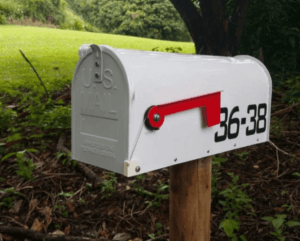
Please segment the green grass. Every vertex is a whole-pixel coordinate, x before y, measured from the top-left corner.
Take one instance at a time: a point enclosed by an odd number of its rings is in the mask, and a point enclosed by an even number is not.
[[[20,53],[20,48],[36,69],[49,91],[60,89],[65,84],[70,84],[72,79],[74,70],[79,59],[78,55],[78,51],[81,45],[92,43],[100,45],[108,45],[115,48],[136,49],[149,51],[158,46],[160,51],[164,50],[167,47],[182,47],[182,53],[189,54],[193,54],[195,50],[194,43],[179,42],[148,39],[144,38],[110,34],[96,33],[57,29],[41,28],[28,26],[4,25],[0,27],[0,64],[1,68],[0,75],[0,92],[7,92],[7,90],[13,90],[21,88],[32,90],[34,92],[42,92],[43,90],[35,74],[29,65],[23,58]],[[55,70],[54,67],[59,67],[59,70]]]

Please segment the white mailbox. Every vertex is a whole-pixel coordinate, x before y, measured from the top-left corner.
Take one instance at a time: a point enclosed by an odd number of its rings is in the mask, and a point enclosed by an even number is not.
[[[81,45],[79,52],[80,59],[77,64],[72,83],[72,159],[80,161],[122,174],[128,177],[239,148],[269,141],[272,82],[268,70],[259,60],[250,56],[222,57],[216,56],[196,55],[117,49],[104,45]]]

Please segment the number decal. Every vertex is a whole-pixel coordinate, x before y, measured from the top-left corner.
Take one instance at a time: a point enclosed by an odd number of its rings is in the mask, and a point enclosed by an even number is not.
[[[237,106],[233,108],[230,115],[229,119],[228,128],[228,139],[233,139],[237,137],[239,133],[239,130],[240,122],[238,118],[232,118],[232,117],[234,113],[239,111],[239,107]],[[235,133],[231,133],[231,126],[232,124],[236,124],[237,125],[237,129]]]
[[[259,104],[258,109],[258,115],[257,128],[256,132],[259,133],[263,133],[266,129],[266,118],[267,110],[267,106],[264,102],[264,104]],[[259,122],[262,121],[264,122],[264,126],[261,128],[259,128]],[[260,110],[263,109],[264,109],[264,114],[262,115],[260,114]]]
[[[225,128],[224,131],[224,135],[220,136],[216,135],[219,133],[217,131],[215,134],[215,142],[220,142],[226,140],[227,132],[227,123],[226,125],[228,114],[228,110],[225,106],[225,108],[221,108],[221,114],[224,113],[225,115],[225,120],[220,122],[220,127],[224,127]]]
[[[247,127],[246,132],[246,136],[249,136],[255,134],[256,128],[256,118],[255,120],[256,114],[256,105],[249,105],[248,108],[247,113],[248,113],[252,110],[254,110],[254,115],[251,117],[250,122],[253,122],[253,129],[251,130],[249,130],[249,127]]]
[[[225,114],[225,118],[224,120],[220,122],[220,128],[224,127],[224,134],[219,136],[218,137],[218,132],[215,133],[215,142],[220,142],[225,141],[228,136],[228,139],[234,139],[238,137],[240,128],[240,124],[242,125],[246,124],[246,117],[242,117],[240,123],[240,119],[236,117],[234,119],[233,116],[235,113],[239,112],[239,108],[240,107],[236,106],[231,110],[231,112],[229,116],[228,124],[227,125],[228,113],[228,108],[225,107],[221,108],[221,113]],[[262,103],[258,105],[258,109],[256,104],[253,104],[249,105],[247,109],[247,113],[251,115],[250,118],[250,126],[247,126],[246,131],[246,136],[262,133],[266,131],[267,123],[267,105],[266,103]],[[234,125],[235,123],[237,127],[235,132],[233,133],[231,132],[233,123]],[[263,126],[262,127],[258,126],[263,122]],[[258,114],[257,116],[255,115]]]

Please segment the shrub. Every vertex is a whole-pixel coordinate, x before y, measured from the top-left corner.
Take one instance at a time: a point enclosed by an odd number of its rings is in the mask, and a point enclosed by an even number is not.
[[[25,7],[24,6],[25,15],[41,21],[46,24],[47,20],[51,19],[52,23],[56,25],[58,25],[63,22],[64,22],[65,18],[65,16],[64,11],[67,4],[64,0],[22,0],[23,3]]]
[[[0,25],[5,25],[6,23],[6,17],[4,15],[0,15]]]
[[[83,28],[82,23],[78,20],[76,19],[74,23],[74,29],[81,31],[83,30]]]
[[[143,37],[147,38],[178,41],[191,41],[191,38],[185,25],[179,14],[172,4],[167,0],[153,0],[149,1],[131,0],[126,1],[120,0],[106,0],[100,1],[94,0],[90,5],[90,12],[92,24],[104,30],[103,32]]]

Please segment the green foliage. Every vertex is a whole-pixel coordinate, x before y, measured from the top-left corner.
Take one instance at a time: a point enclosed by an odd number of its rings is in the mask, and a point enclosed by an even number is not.
[[[103,193],[103,197],[102,195],[101,199],[107,197],[111,196],[111,193],[115,192],[115,188],[114,187],[115,183],[117,183],[117,177],[115,177],[115,173],[113,172],[108,172],[107,174],[106,172],[106,177],[110,179],[106,180],[104,180],[101,184],[101,192]]]
[[[294,172],[292,175],[297,177],[300,178],[300,173],[298,172]]]
[[[67,211],[65,206],[59,205],[55,205],[55,208],[59,210],[60,212],[61,210],[61,215],[62,213],[63,217],[67,218],[68,216],[68,211]]]
[[[212,158],[212,170],[211,187],[211,191],[212,199],[218,195],[219,191],[217,188],[217,184],[220,179],[220,171],[221,165],[222,163],[227,161],[228,160],[222,157],[218,157],[214,156]]]
[[[60,106],[63,102],[56,102],[50,99],[45,103],[40,103],[40,99],[34,99],[32,104],[29,107],[29,111],[30,115],[25,118],[29,121],[27,123],[23,123],[24,126],[34,126],[38,127],[42,130],[52,129],[56,129],[62,131],[66,131],[71,129],[71,105],[65,106]]]
[[[37,150],[33,149],[27,149],[27,150],[16,152],[10,153],[5,156],[1,159],[1,162],[5,160],[14,155],[16,155],[17,159],[17,163],[20,169],[15,172],[23,178],[26,179],[34,180],[31,174],[32,172],[36,167],[30,159],[24,156],[25,152],[38,152]],[[25,164],[26,163],[28,164]]]
[[[61,157],[65,157],[64,158],[62,161],[62,162],[65,166],[66,163],[68,166],[73,165],[74,168],[77,164],[77,161],[76,160],[72,160],[71,157],[71,152],[70,152],[67,154],[63,152],[58,152],[56,155],[59,160]]]
[[[167,47],[166,49],[165,47],[165,52],[176,53],[180,53],[182,50],[182,48],[180,47]],[[153,51],[159,51],[159,47],[156,47],[151,50]],[[162,50],[161,50],[162,52],[164,51]]]
[[[270,134],[274,135],[278,137],[279,137],[280,133],[284,130],[285,130],[283,121],[278,118],[277,116],[273,116],[271,119],[270,128]]]
[[[64,22],[65,20],[65,16],[64,11],[66,7],[67,3],[63,0],[18,0],[21,1],[24,5],[24,12],[26,16],[34,18],[41,21],[41,22],[45,23],[49,21],[54,24],[58,25]]]
[[[10,188],[8,188],[4,190],[0,190],[0,193],[3,194],[7,194],[8,196],[4,198],[3,199],[0,203],[0,207],[3,206],[9,208],[9,209],[13,207],[15,198],[16,197],[12,195],[15,195],[24,196],[23,194],[17,191],[12,187]]]
[[[74,192],[72,191],[67,193],[62,193],[64,192],[57,194],[60,196],[67,197],[71,197],[71,199],[74,195]]]
[[[281,82],[281,87],[284,89],[282,101],[290,105],[292,105],[300,102],[300,74],[296,75],[291,73],[288,76],[284,77],[283,78],[282,74],[278,74],[275,76],[280,76]],[[299,114],[300,114],[300,108],[298,105],[297,109]]]
[[[6,17],[4,15],[0,14],[0,25],[5,25],[6,23]]]
[[[244,156],[246,156],[250,153],[249,152],[245,151],[241,153],[233,153],[237,156],[242,160],[244,160]]]
[[[185,25],[179,14],[172,4],[167,0],[154,0],[150,1],[130,0],[124,2],[123,0],[106,0],[100,1],[94,0],[89,6],[89,13],[92,24],[101,29],[106,33],[118,34],[130,36],[135,36],[147,38],[178,41],[191,41],[191,38]]]
[[[13,2],[5,0],[0,0],[0,24],[7,24],[6,23],[6,18],[11,17],[14,19],[20,19],[24,16],[23,15],[22,5],[17,3],[13,1]],[[2,19],[2,23],[1,22]]]
[[[1,101],[0,102],[0,136],[3,136],[4,132],[6,132],[9,127],[13,121],[14,121],[17,116],[17,112],[11,109],[4,109],[4,107]]]
[[[285,204],[281,206],[284,207],[285,207],[288,212],[292,209],[292,207],[294,206]]]
[[[225,197],[225,200],[220,200],[219,202],[223,207],[224,211],[226,211],[225,219],[221,221],[219,228],[223,228],[227,236],[231,238],[231,241],[238,241],[236,234],[234,234],[234,230],[239,230],[240,221],[239,220],[239,212],[245,209],[249,208],[253,211],[253,206],[249,203],[253,201],[250,199],[246,193],[241,190],[250,184],[245,184],[237,185],[239,178],[232,173],[227,173],[232,179],[232,183],[229,183],[230,187],[218,193],[224,197]],[[246,240],[246,237],[242,235],[239,237],[243,240]]]
[[[147,199],[149,197],[154,197],[154,199],[149,201],[145,201],[146,204],[148,204],[147,208],[149,208],[153,206],[158,207],[162,206],[161,205],[161,201],[165,199],[168,199],[169,195],[170,194],[163,194],[161,193],[166,192],[168,193],[168,189],[171,187],[168,185],[164,185],[166,184],[161,183],[161,180],[158,180],[158,184],[155,184],[153,185],[157,187],[157,193],[153,193],[145,190],[144,188],[140,186],[138,182],[143,178],[140,174],[139,176],[141,177],[136,177],[137,181],[137,182],[133,182],[132,189],[137,192],[137,194],[141,196],[145,195]]]
[[[236,235],[234,234],[234,230],[239,230],[239,224],[236,220],[230,219],[224,219],[226,220],[222,220],[219,226],[220,230],[222,227],[228,237],[233,238],[230,240],[236,240]]]
[[[283,71],[299,72],[300,70],[299,60],[300,52],[300,31],[297,27],[299,26],[298,13],[300,10],[300,5],[298,0],[288,0],[284,1],[280,0],[268,0],[266,1],[254,0],[249,2],[245,23],[245,26],[242,35],[241,44],[239,50],[239,54],[248,54],[258,58],[259,52],[259,48],[263,46],[264,62],[271,74]],[[279,78],[273,78],[273,85],[277,86],[279,83]],[[234,4],[233,2],[231,9],[233,10]]]
[[[8,136],[6,140],[7,142],[16,141],[22,139],[22,137],[21,133],[15,133],[12,135]]]
[[[78,20],[76,19],[74,23],[74,28],[77,30],[82,31],[83,29],[82,23]]]
[[[240,189],[242,189],[248,186],[250,184],[245,184],[237,185],[237,181],[239,180],[239,176],[234,176],[234,174],[228,172],[227,174],[232,177],[232,183],[229,183],[230,187],[220,192],[219,195],[221,195],[225,197],[225,201],[219,201],[222,206],[223,206],[225,211],[233,211],[238,217],[238,212],[244,209],[244,208],[248,208],[253,209],[252,205],[250,205],[250,202],[252,202],[252,199],[249,199],[248,195],[244,192]]]
[[[138,174],[140,175],[135,176],[136,180],[139,181],[143,179],[144,178],[146,178],[146,175],[142,174]]]
[[[156,239],[155,235],[156,236],[162,235],[164,231],[163,230],[163,225],[160,223],[156,223],[155,225],[157,233],[156,231],[156,234],[152,233],[148,235],[151,239],[155,240]]]
[[[88,18],[88,13],[89,7],[88,7],[89,5],[86,0],[66,0],[71,7],[74,12],[78,15],[80,15],[84,17],[86,21]]]
[[[15,152],[8,154],[1,159],[1,162],[14,155],[16,155],[17,159],[17,163],[19,167],[19,170],[14,171],[22,178],[26,180],[28,179],[33,180],[32,173],[32,172],[36,167],[30,159],[24,156],[25,152],[38,152],[37,150],[33,149],[25,149],[27,150],[16,152]]]
[[[284,241],[285,239],[285,237],[283,235],[283,231],[284,227],[288,226],[289,227],[300,227],[300,222],[294,221],[285,221],[286,215],[282,214],[282,215],[275,214],[276,218],[266,216],[261,219],[268,221],[270,223],[271,223],[275,230],[275,232],[271,232],[272,235],[276,237],[280,241]]]

